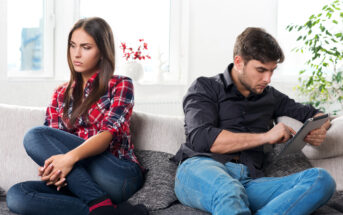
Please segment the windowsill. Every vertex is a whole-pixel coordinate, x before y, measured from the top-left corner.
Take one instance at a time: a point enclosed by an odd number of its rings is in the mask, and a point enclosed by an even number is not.
[[[186,85],[185,81],[150,81],[144,80],[142,81],[134,81],[133,83],[140,86],[148,86],[146,87],[151,86],[186,86]]]
[[[4,79],[1,79],[1,81],[5,81],[13,83],[18,82],[67,82],[68,80],[57,79],[52,77],[8,77]]]

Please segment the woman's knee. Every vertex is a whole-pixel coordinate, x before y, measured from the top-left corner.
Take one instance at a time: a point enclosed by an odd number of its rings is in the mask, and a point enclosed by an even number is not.
[[[50,127],[44,126],[40,126],[32,128],[30,130],[26,132],[26,133],[24,136],[23,142],[25,150],[29,153],[35,150],[36,146],[40,143],[39,138],[41,138],[46,132],[49,128]]]
[[[17,183],[19,184],[16,184],[9,189],[6,195],[6,198],[7,206],[10,210],[11,211],[20,214],[24,214],[25,210],[25,206],[28,206],[25,203],[26,197],[25,199],[25,194],[22,189],[22,183]]]
[[[100,167],[94,171],[90,172],[93,179],[100,187],[104,191],[110,195],[112,200],[116,203],[119,203],[126,200],[133,195],[136,191],[140,189],[143,183],[143,174],[141,169],[133,170],[128,169],[125,171],[131,171],[131,173],[124,174],[120,174],[118,171],[114,171],[114,175],[112,172],[104,171]],[[139,168],[141,167],[136,166]]]

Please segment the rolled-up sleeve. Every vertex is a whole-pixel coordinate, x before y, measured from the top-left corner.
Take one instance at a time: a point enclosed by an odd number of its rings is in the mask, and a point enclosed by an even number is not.
[[[191,86],[188,91],[184,99],[183,104],[184,111],[185,117],[185,126],[187,142],[188,146],[195,151],[200,152],[209,152],[212,145],[222,129],[218,128],[218,105],[216,89],[209,79],[203,78],[198,78]]]
[[[101,124],[99,132],[108,131],[113,135],[113,137],[120,135],[124,132],[128,130],[129,126],[129,121],[132,114],[132,109],[134,104],[133,85],[131,79],[127,78],[123,78],[111,91],[110,107],[105,113],[104,119]]]
[[[58,100],[61,93],[60,90],[61,92],[62,87],[58,87],[60,88],[56,89],[52,97],[51,103],[48,106],[46,110],[46,115],[44,125],[49,127],[58,129],[59,127],[59,114],[58,116],[59,111]]]

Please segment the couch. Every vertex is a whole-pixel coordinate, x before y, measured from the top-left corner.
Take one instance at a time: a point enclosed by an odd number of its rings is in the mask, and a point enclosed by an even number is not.
[[[142,165],[150,170],[146,173],[146,179],[142,188],[129,199],[132,204],[136,204],[140,203],[145,204],[153,215],[175,214],[179,215],[184,214],[208,214],[208,213],[182,205],[178,201],[173,191],[175,172],[178,165],[168,160],[176,153],[181,143],[185,141],[183,117],[173,117],[148,114],[134,111],[131,120],[131,124],[132,140],[135,146],[136,154]],[[28,107],[0,104],[0,196],[0,215],[11,214],[5,204],[5,193],[15,183],[28,180],[39,180],[37,173],[37,165],[27,156],[22,144],[22,140],[25,133],[30,128],[43,124],[45,112],[45,108]],[[343,196],[341,191],[343,190],[343,141],[343,134],[342,130],[343,126],[343,116],[333,120],[325,142],[321,147],[315,148],[310,146],[306,146],[303,151],[296,154],[283,157],[279,162],[270,166],[266,171],[267,176],[282,176],[308,168],[313,166],[327,169],[335,179],[337,184],[337,192],[328,204],[317,210],[314,214],[343,214]],[[301,126],[301,122],[282,116],[279,120],[297,129]]]

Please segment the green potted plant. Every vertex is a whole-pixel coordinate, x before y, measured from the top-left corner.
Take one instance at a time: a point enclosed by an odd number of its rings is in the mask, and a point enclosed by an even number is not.
[[[343,5],[343,0],[335,0],[324,6],[318,14],[311,15],[304,25],[290,24],[285,28],[290,32],[294,31],[299,33],[297,40],[299,45],[292,50],[296,52],[310,53],[309,57],[306,60],[307,69],[301,70],[299,73],[299,84],[296,88],[298,89],[300,94],[306,98],[306,103],[309,103],[320,109],[336,114],[343,110],[343,68],[342,64],[343,54],[343,13],[340,7]]]

